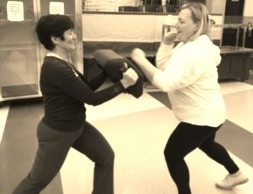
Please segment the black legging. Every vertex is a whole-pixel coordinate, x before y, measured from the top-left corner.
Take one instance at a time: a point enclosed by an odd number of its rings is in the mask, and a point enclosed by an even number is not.
[[[114,157],[114,153],[111,147],[107,141],[97,129],[87,122],[86,122],[84,127],[74,131],[64,132],[55,130],[49,127],[42,122],[39,122],[37,133],[39,145],[33,166],[30,172],[16,188],[13,192],[13,194],[39,194],[51,181],[59,171],[71,147],[72,147],[81,153],[85,155],[95,163],[94,173],[93,190],[92,194],[113,194],[113,175]],[[79,167],[83,169],[83,166]]]
[[[172,178],[176,184],[179,194],[191,194],[189,183],[189,171],[186,163],[184,160],[185,156],[196,148],[199,148],[211,158],[222,165],[227,169],[229,173],[236,173],[239,169],[238,167],[231,158],[225,148],[221,145],[215,142],[215,137],[216,131],[221,127],[198,126],[187,123],[181,122],[176,128],[171,135],[168,141],[164,152],[167,165]]]

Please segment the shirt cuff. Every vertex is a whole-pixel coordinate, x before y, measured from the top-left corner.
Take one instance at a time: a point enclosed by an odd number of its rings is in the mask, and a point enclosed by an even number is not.
[[[119,93],[124,92],[122,93],[127,93],[126,88],[125,89],[123,85],[119,80],[116,84],[116,87],[119,91]]]

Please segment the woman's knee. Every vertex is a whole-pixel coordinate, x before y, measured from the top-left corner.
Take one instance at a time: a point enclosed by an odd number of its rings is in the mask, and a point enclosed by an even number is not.
[[[164,155],[167,162],[172,161],[170,162],[175,161],[178,157],[178,155],[174,149],[172,149],[172,147],[168,145],[167,145],[164,150]]]
[[[164,154],[167,164],[176,164],[182,161],[187,154],[187,152],[183,152],[185,151],[179,147],[181,146],[178,147],[172,146],[169,144],[167,144],[164,150]]]
[[[107,152],[105,158],[104,156],[103,164],[101,165],[108,166],[113,166],[115,158],[115,154],[113,150],[111,150]]]
[[[115,154],[113,150],[112,149],[108,157],[109,163],[113,163],[115,159]]]

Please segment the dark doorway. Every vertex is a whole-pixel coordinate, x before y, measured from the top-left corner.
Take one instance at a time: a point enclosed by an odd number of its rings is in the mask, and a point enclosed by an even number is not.
[[[186,0],[186,2],[190,2],[188,3],[195,2],[205,4],[206,4],[206,0]]]
[[[243,15],[244,3],[245,0],[227,0],[226,3],[225,13],[224,24],[241,24],[242,22]],[[230,28],[224,28],[223,30],[222,45],[227,46],[242,46],[242,36],[243,30],[240,28],[232,27]],[[237,41],[238,38],[237,33],[239,33],[239,38],[238,45],[236,45]]]
[[[228,0],[226,1],[225,16],[225,23],[240,23],[242,22],[242,18],[243,14],[244,4],[245,0]]]

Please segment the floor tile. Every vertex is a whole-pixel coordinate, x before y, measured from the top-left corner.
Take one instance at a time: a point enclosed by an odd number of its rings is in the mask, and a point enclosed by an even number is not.
[[[115,153],[115,194],[177,194],[176,187],[169,174],[164,158],[163,151],[168,138],[171,133],[178,123],[173,114],[164,101],[166,101],[166,95],[160,95],[158,90],[149,85],[145,89],[144,95],[137,99],[130,95],[126,94],[119,95],[114,99],[99,106],[87,106],[87,117],[88,121],[98,128],[111,145]],[[253,157],[248,147],[251,143],[253,137],[252,132],[253,126],[251,120],[253,90],[253,86],[244,82],[228,82],[226,83],[221,83],[221,88],[227,107],[227,111],[228,119],[224,125],[224,128],[217,134],[217,138],[229,151],[232,157],[244,172],[248,174],[250,178],[249,183],[237,187],[231,191],[224,191],[219,189],[214,186],[216,180],[222,179],[227,173],[224,168],[210,159],[198,149],[191,153],[185,158],[189,166],[191,177],[191,186],[194,194],[251,194],[253,189]],[[1,120],[0,127],[4,133],[0,148],[1,167],[0,180],[0,190],[6,192],[2,194],[9,194],[10,191],[23,175],[28,172],[33,160],[37,145],[35,131],[36,125],[42,116],[43,112],[41,104],[30,103],[2,108],[0,110],[0,116]],[[52,193],[57,194],[89,194],[92,190],[94,164],[85,156],[72,149],[71,149],[63,166],[59,174],[55,179],[42,194]],[[153,92],[153,95],[147,94],[147,92]],[[20,163],[15,166],[15,162]]]
[[[231,94],[224,95],[224,99],[226,104],[227,112],[227,119],[235,123],[245,129],[253,133],[253,107],[253,89],[251,90],[247,90]]]
[[[8,114],[9,110],[9,106],[7,103],[5,106],[4,104],[1,108],[0,106],[0,120],[1,118],[0,127],[0,143],[1,143],[3,132],[4,134],[4,130]]]

